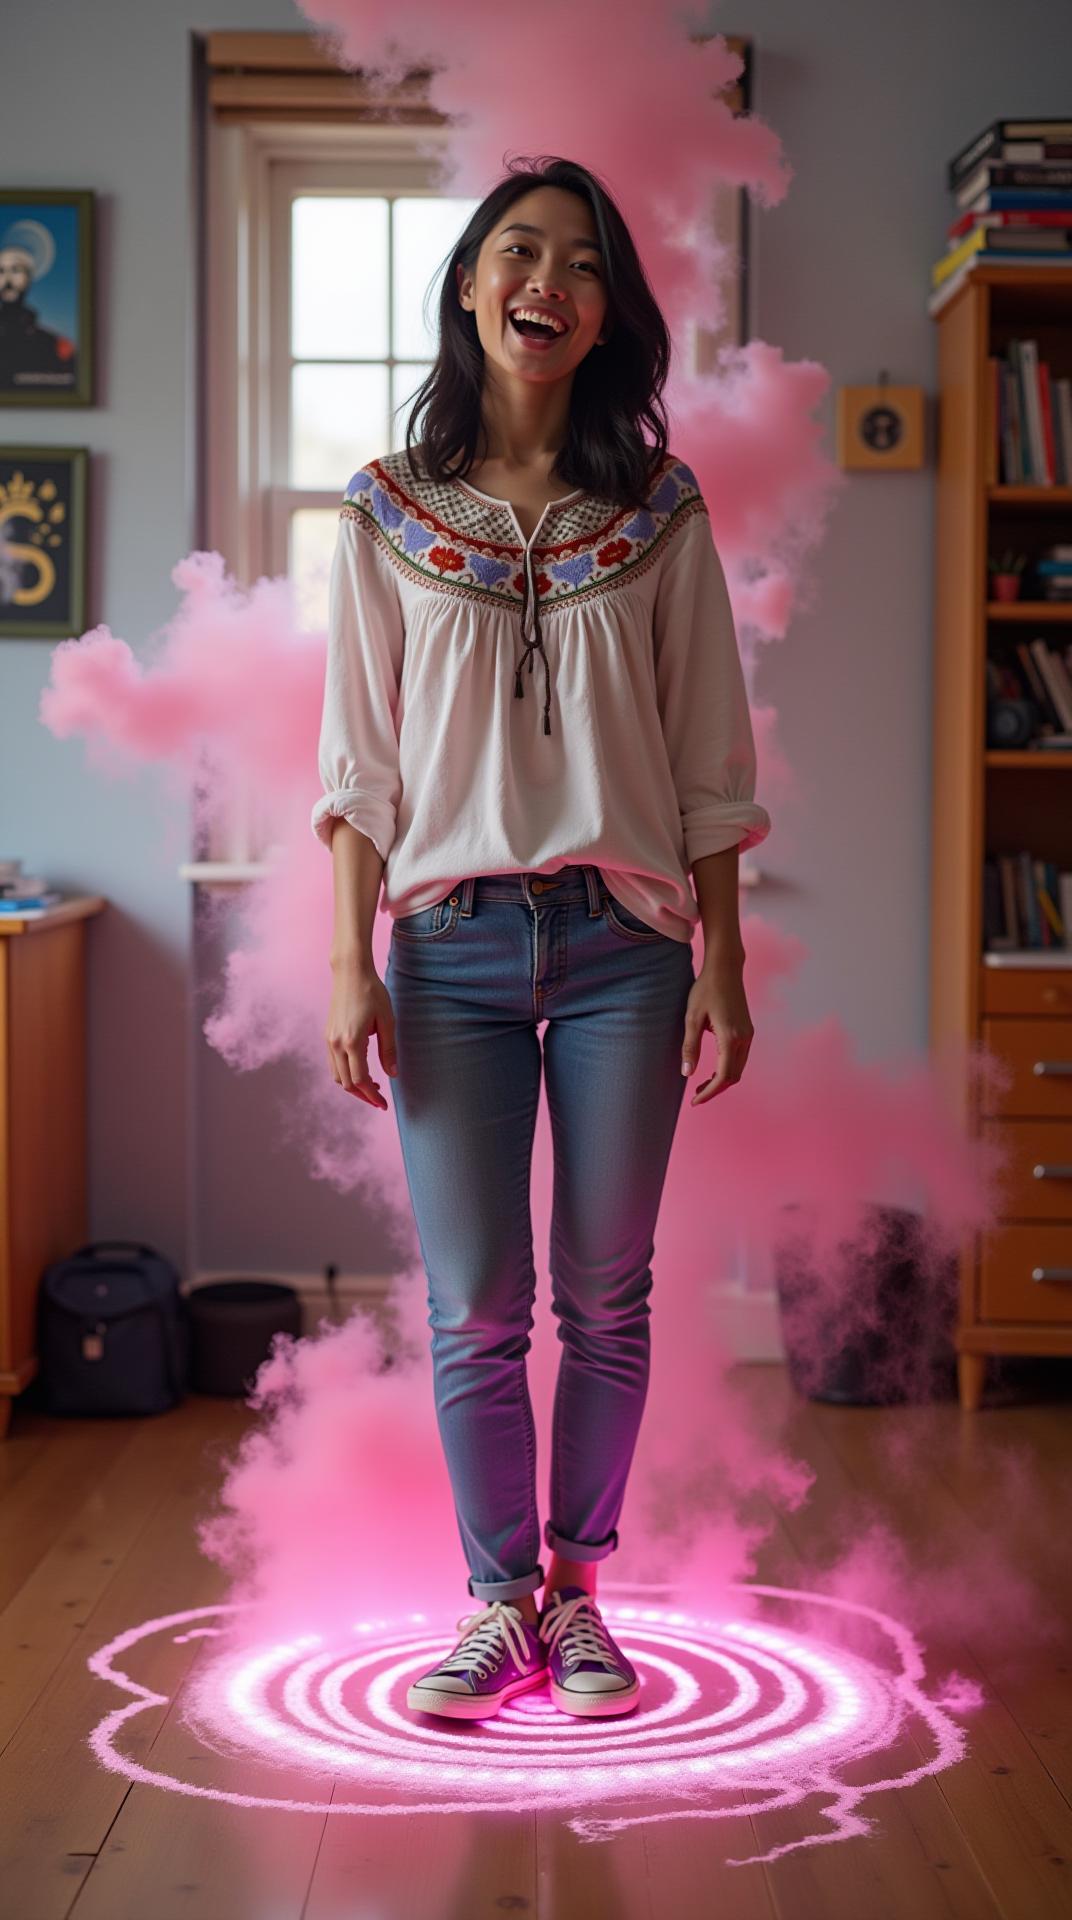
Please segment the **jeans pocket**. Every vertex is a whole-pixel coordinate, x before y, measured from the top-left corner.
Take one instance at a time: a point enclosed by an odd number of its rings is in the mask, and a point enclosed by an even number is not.
[[[460,894],[454,893],[448,897],[416,912],[395,918],[392,927],[392,936],[404,941],[419,942],[449,938],[456,928],[460,911]]]
[[[605,889],[602,896],[604,915],[608,927],[621,938],[631,941],[661,941],[670,937],[649,925]]]

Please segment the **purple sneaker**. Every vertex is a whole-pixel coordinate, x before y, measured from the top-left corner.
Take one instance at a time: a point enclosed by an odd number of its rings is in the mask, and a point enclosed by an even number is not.
[[[582,1716],[610,1716],[631,1711],[640,1696],[640,1683],[635,1669],[615,1643],[603,1621],[596,1600],[578,1585],[568,1585],[553,1592],[541,1613],[540,1636],[548,1645],[547,1667],[551,1699],[562,1711]]]
[[[407,1704],[410,1708],[454,1718],[481,1719],[495,1715],[508,1698],[546,1683],[547,1653],[538,1628],[525,1621],[518,1608],[509,1602],[497,1601],[458,1620],[461,1637],[447,1657],[408,1688]]]

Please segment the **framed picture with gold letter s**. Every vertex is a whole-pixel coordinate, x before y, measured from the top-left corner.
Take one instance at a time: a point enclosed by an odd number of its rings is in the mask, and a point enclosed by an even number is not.
[[[86,628],[86,508],[88,449],[84,447],[20,446],[0,446],[0,638],[77,638]]]

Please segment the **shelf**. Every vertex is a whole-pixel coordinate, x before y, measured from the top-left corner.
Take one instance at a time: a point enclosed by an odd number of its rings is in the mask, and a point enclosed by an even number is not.
[[[993,504],[1011,507],[1032,507],[1038,505],[1061,508],[1072,507],[1072,486],[1044,484],[991,484],[986,487],[986,499]]]
[[[0,914],[0,937],[21,934],[27,931],[50,931],[58,925],[67,921],[84,918],[102,911],[109,903],[104,896],[71,893],[49,906],[33,908],[27,907],[20,910]]]
[[[1072,624],[1072,602],[1056,603],[1041,601],[1018,601],[1014,602],[987,602],[986,607],[986,616],[989,620]]]
[[[985,951],[982,956],[983,965],[992,968],[1004,969],[1019,968],[1055,968],[1072,969],[1072,949],[1063,948]]]
[[[223,886],[247,884],[265,878],[271,870],[267,863],[261,862],[194,861],[181,864],[179,868],[180,877],[204,886]]]
[[[1034,751],[1021,749],[1011,750],[987,750],[984,755],[984,766],[1007,769],[1016,768],[1029,768],[1033,770],[1044,766],[1048,771],[1058,767],[1064,772],[1072,771],[1072,748]]]

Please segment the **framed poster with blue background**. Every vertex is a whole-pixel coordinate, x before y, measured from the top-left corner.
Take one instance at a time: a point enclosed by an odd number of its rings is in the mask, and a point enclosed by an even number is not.
[[[69,406],[94,404],[93,357],[94,195],[91,190],[0,189],[0,406]]]
[[[86,627],[86,504],[88,449],[84,447],[14,446],[0,446],[0,638],[78,638]]]

